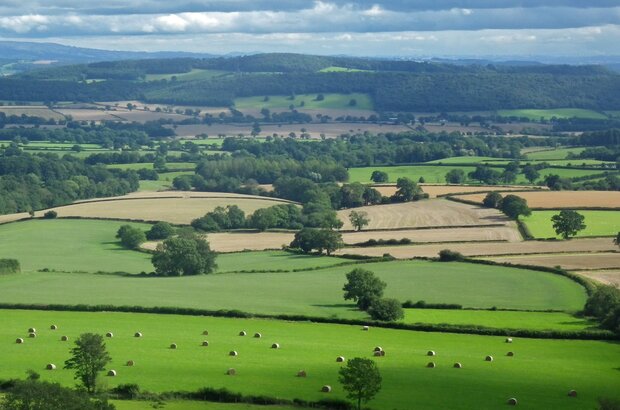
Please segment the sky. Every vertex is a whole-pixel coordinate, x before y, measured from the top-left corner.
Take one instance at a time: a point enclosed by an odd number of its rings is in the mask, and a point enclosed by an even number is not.
[[[407,0],[375,1],[319,0],[21,0],[0,0],[0,40],[43,41],[92,48],[134,51],[185,51],[223,54],[231,52],[293,52],[328,55],[391,56],[577,56],[599,56],[620,55],[620,0]]]

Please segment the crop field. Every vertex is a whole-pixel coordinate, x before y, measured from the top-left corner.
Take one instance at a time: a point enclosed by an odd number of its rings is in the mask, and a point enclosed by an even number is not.
[[[523,198],[527,201],[529,208],[540,208],[555,209],[568,208],[572,209],[587,208],[620,208],[620,192],[616,191],[545,191],[536,192],[510,192],[502,193],[502,195],[512,194]],[[478,194],[458,195],[457,198],[481,203],[486,195],[485,193],[476,193]]]
[[[488,185],[456,185],[434,184],[419,184],[423,191],[423,192],[428,194],[430,198],[435,198],[439,196],[463,194],[474,192],[486,192],[495,191],[501,191],[524,190],[523,186]],[[382,184],[380,185],[373,185],[372,187],[380,192],[384,196],[390,196],[394,195],[397,189],[395,184],[387,185]],[[536,187],[538,190],[540,187]]]
[[[620,286],[620,269],[611,269],[607,270],[591,271],[592,270],[584,271],[579,271],[573,272],[581,275],[600,283],[608,285]]]
[[[348,109],[373,110],[372,98],[368,94],[358,93],[343,94],[333,93],[324,93],[324,99],[320,101],[316,99],[318,94],[311,94],[295,95],[294,100],[287,96],[269,96],[266,102],[264,96],[235,98],[235,108],[240,110],[247,109],[263,108],[274,109],[286,109],[293,104],[295,108],[316,109]],[[352,100],[356,100],[356,105],[352,106],[348,104]]]
[[[509,397],[516,397],[524,408],[550,408],[579,409],[593,406],[598,396],[616,397],[620,376],[615,368],[615,360],[620,352],[619,344],[591,341],[567,341],[517,339],[509,348],[501,337],[414,332],[375,328],[363,333],[359,326],[330,325],[273,321],[143,314],[3,311],[3,326],[0,331],[6,355],[0,374],[0,378],[20,377],[29,367],[41,372],[43,379],[74,385],[73,372],[61,368],[71,344],[58,341],[61,333],[73,340],[82,332],[113,332],[115,337],[105,340],[113,362],[108,366],[119,374],[114,378],[104,378],[109,386],[125,383],[137,383],[142,389],[158,392],[174,390],[197,390],[207,384],[211,387],[224,387],[247,394],[261,394],[292,399],[319,400],[327,396],[319,390],[326,383],[334,388],[328,397],[345,398],[337,380],[339,365],[334,358],[371,357],[373,346],[382,346],[388,354],[376,360],[383,377],[383,388],[371,404],[375,408],[408,409],[414,400],[417,408],[434,409],[440,402],[442,407],[455,409],[496,408],[503,406]],[[13,343],[30,326],[40,329],[38,337],[20,345]],[[426,369],[428,349],[437,352],[435,369]],[[54,371],[43,371],[46,363],[55,363],[59,368]],[[580,392],[577,399],[566,396],[572,388]],[[307,372],[307,378],[294,377],[301,368]],[[236,376],[225,375],[228,368],[236,368]],[[60,328],[56,331],[47,330],[52,322]],[[242,329],[250,333],[245,338],[237,335]],[[142,339],[132,337],[137,330],[143,333]],[[281,349],[269,349],[274,342],[280,343]],[[452,368],[455,362],[462,362],[463,369]],[[496,359],[488,363],[483,359],[490,354]],[[258,339],[250,336],[259,331],[264,336]],[[131,368],[124,365],[129,359],[136,363]],[[516,352],[513,358],[505,356],[508,350]],[[227,354],[232,350],[239,352],[235,358]],[[209,341],[209,347],[200,346],[205,339]],[[171,343],[177,343],[178,349],[169,349]],[[201,335],[206,328],[209,336]]]
[[[542,118],[549,120],[554,117],[561,119],[571,118],[598,119],[607,119],[608,116],[596,111],[586,109],[566,108],[559,109],[525,109],[503,110],[498,110],[498,115],[508,117],[512,116],[519,117],[526,117],[532,120],[538,120]]]
[[[581,239],[573,239],[569,241],[535,241],[513,242],[482,242],[409,245],[370,247],[349,247],[339,251],[339,253],[358,254],[372,256],[380,256],[387,252],[398,259],[406,259],[414,257],[437,257],[440,250],[449,249],[459,252],[466,256],[482,256],[532,254],[536,254],[570,252],[607,252],[617,250],[617,246],[612,243],[611,238],[585,238]],[[452,240],[459,240],[459,230],[453,230]],[[524,256],[522,260],[530,262],[529,258]]]
[[[474,206],[441,199],[430,199],[413,202],[394,204],[369,206],[357,208],[355,210],[367,213],[370,222],[365,229],[389,229],[402,228],[439,227],[474,225],[494,225],[498,224],[511,225],[511,221],[497,210]],[[337,213],[344,224],[342,229],[353,229],[348,217],[351,210],[342,210]]]
[[[582,147],[576,147],[570,148],[562,147],[555,149],[548,149],[540,150],[532,152],[527,152],[526,155],[527,159],[532,160],[551,160],[566,159],[569,154],[578,155],[586,149]]]
[[[61,120],[66,119],[63,115],[51,109],[46,106],[0,106],[0,112],[2,112],[9,116],[13,115],[18,116],[25,115],[30,116],[34,116],[48,119]]]
[[[583,230],[578,232],[576,237],[601,236],[609,236],[616,235],[620,226],[620,211],[603,211],[579,210],[578,212],[585,217],[584,223],[587,227]],[[554,231],[551,220],[551,216],[559,214],[559,211],[543,211],[533,211],[531,216],[521,218],[527,226],[532,235],[536,238],[561,238]]]
[[[613,268],[620,269],[620,253],[616,252],[612,253],[587,253],[581,254],[577,253],[571,254],[548,254],[521,256],[506,256],[500,257],[484,258],[498,262],[516,264],[531,264],[541,266],[554,267],[559,266],[567,270],[594,269],[609,269]]]

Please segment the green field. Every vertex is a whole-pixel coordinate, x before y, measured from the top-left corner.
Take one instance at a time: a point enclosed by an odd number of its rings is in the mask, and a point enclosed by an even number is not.
[[[578,233],[576,237],[601,236],[612,236],[617,234],[620,226],[620,211],[605,211],[577,210],[580,214],[584,215],[586,228]],[[522,218],[533,236],[536,238],[560,238],[555,232],[552,226],[551,217],[559,213],[559,211],[533,211],[531,216]]]
[[[369,405],[378,409],[410,409],[414,401],[419,409],[501,409],[509,397],[518,397],[520,407],[531,409],[551,408],[574,409],[592,408],[597,397],[619,397],[620,373],[617,369],[620,344],[607,342],[523,339],[518,338],[508,346],[501,337],[415,332],[376,328],[364,333],[359,326],[330,325],[311,323],[290,323],[279,321],[141,314],[20,311],[1,311],[3,322],[0,332],[3,355],[0,378],[23,377],[27,368],[41,372],[43,380],[57,381],[69,386],[74,386],[73,372],[61,368],[72,344],[59,341],[61,335],[68,335],[72,341],[82,332],[114,332],[114,337],[105,341],[113,361],[108,368],[118,370],[117,378],[102,377],[109,387],[123,383],[137,383],[142,389],[158,392],[174,390],[196,390],[205,386],[228,389],[247,394],[266,395],[290,399],[299,398],[316,401],[328,396],[318,390],[327,383],[334,388],[329,398],[345,398],[337,379],[338,365],[336,357],[371,357],[373,346],[382,346],[387,355],[376,360],[383,377],[382,390]],[[14,343],[15,337],[24,337],[29,326],[38,328],[38,337],[19,345]],[[426,369],[428,349],[437,352],[435,369]],[[54,371],[43,370],[47,363],[55,363],[59,368]],[[579,392],[578,398],[567,397],[567,392],[573,388]],[[294,377],[301,368],[307,371],[308,378]],[[224,375],[228,368],[236,368],[235,377]],[[126,360],[135,360],[135,367],[125,367]],[[269,349],[273,342],[280,343],[281,349]],[[236,358],[227,355],[232,349],[240,353]],[[483,361],[487,354],[496,358],[493,362]],[[142,339],[132,337],[137,330],[143,333]],[[259,331],[263,336],[260,340],[250,336]],[[245,338],[237,335],[242,329],[249,333]],[[51,323],[60,327],[55,331],[48,330]],[[458,361],[464,366],[454,370],[453,364]],[[514,357],[505,356],[508,350],[516,352]],[[209,340],[209,347],[201,346],[202,340]],[[178,349],[169,349],[170,343],[177,343]],[[208,336],[201,335],[206,328]]]
[[[292,103],[296,108],[315,109],[334,109],[367,110],[373,110],[372,98],[368,94],[358,93],[342,94],[332,93],[324,93],[324,100],[320,101],[316,100],[318,94],[310,94],[296,95],[294,100],[289,99],[289,96],[278,96],[274,95],[270,96],[268,101],[264,101],[264,96],[235,98],[235,108],[240,110],[245,109],[260,109],[264,108],[273,109],[287,109]],[[354,98],[358,103],[354,106],[349,106],[349,103]],[[301,105],[302,101],[305,103],[303,107]]]
[[[131,163],[129,164],[113,164],[107,165],[108,168],[117,169],[135,170],[142,169],[153,169],[153,163]],[[165,164],[167,168],[172,170],[173,169],[179,171],[194,171],[196,167],[196,163],[186,162],[170,162]]]
[[[335,66],[330,66],[319,70],[319,72],[323,73],[344,72],[348,72],[346,73],[353,72],[374,72],[370,70],[369,70],[350,68]]]
[[[578,155],[586,149],[582,147],[567,148],[561,147],[563,148],[551,149],[547,149],[539,151],[531,152],[526,154],[526,158],[530,160],[559,160],[566,159],[569,154]],[[575,160],[576,162],[581,160]]]
[[[499,110],[497,115],[508,117],[512,116],[521,117],[525,117],[531,120],[550,119],[554,117],[559,119],[574,118],[572,117],[588,119],[607,119],[608,116],[592,110],[571,108],[562,108],[558,109],[526,109],[504,110]]]
[[[191,71],[185,73],[163,74],[147,74],[145,80],[148,81],[157,81],[166,80],[171,81],[172,77],[176,77],[176,80],[181,81],[203,80],[216,78],[226,76],[231,74],[230,72],[221,70],[192,69]]]
[[[168,410],[299,410],[299,407],[254,405],[247,404],[229,403],[204,402],[196,401],[173,401],[165,401],[165,409]],[[110,403],[114,404],[117,410],[152,410],[154,408],[154,403],[149,401],[127,400],[110,400]]]
[[[194,172],[181,171],[176,172],[171,172],[159,173],[159,179],[154,181],[152,180],[140,180],[140,184],[139,191],[156,191],[167,190],[172,188],[172,183],[175,177],[179,176],[188,175],[194,175]]]

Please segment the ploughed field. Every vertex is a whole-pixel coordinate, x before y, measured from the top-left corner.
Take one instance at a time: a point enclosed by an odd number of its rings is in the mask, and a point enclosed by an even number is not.
[[[0,338],[4,356],[0,378],[22,377],[25,369],[33,369],[42,374],[42,379],[73,385],[73,372],[62,369],[74,339],[82,332],[114,333],[105,341],[113,361],[107,368],[116,370],[117,377],[102,376],[109,387],[126,383],[136,383],[145,391],[197,390],[202,387],[224,387],[236,392],[292,399],[297,398],[316,401],[326,397],[344,399],[345,395],[337,380],[338,369],[344,364],[336,362],[336,358],[368,357],[376,360],[383,377],[382,390],[371,404],[373,408],[410,409],[413,402],[417,408],[490,409],[501,408],[511,396],[517,398],[521,407],[530,409],[551,408],[576,409],[593,408],[598,397],[617,397],[620,375],[615,367],[620,351],[618,343],[591,341],[545,340],[516,338],[508,345],[502,337],[417,332],[375,328],[365,331],[359,326],[307,323],[289,323],[280,321],[141,314],[55,312],[4,310]],[[373,358],[373,350],[377,345],[386,351],[386,356]],[[37,338],[26,338],[29,326],[37,328]],[[333,387],[330,394],[319,392],[324,384]],[[56,364],[57,370],[44,370],[48,363]],[[15,344],[16,337],[26,337],[23,344]],[[308,377],[295,377],[300,370],[306,371]],[[567,393],[574,388],[579,394],[570,398]],[[61,334],[70,337],[68,342],[60,342]],[[237,372],[234,376],[225,374],[232,368]],[[279,343],[280,349],[271,349],[272,343]],[[429,362],[435,362],[436,368],[427,368]],[[494,361],[484,361],[487,355],[493,356]],[[58,330],[50,330],[50,324],[58,325]],[[436,352],[436,356],[426,356],[429,350]],[[248,336],[239,336],[239,331],[246,331]],[[134,361],[134,366],[126,366],[128,360]],[[142,332],[142,337],[134,337],[135,332]],[[238,356],[230,356],[229,351],[236,351]],[[261,333],[261,338],[252,337],[257,332]],[[454,368],[457,361],[463,368]],[[515,356],[506,356],[510,350]]]

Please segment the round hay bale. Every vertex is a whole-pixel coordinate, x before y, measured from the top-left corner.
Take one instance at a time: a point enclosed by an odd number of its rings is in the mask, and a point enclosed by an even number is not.
[[[131,367],[132,367],[136,364],[135,363],[133,360],[128,360],[126,363],[126,366]]]
[[[247,332],[245,331],[240,331],[239,334],[239,336],[246,336],[247,334]]]
[[[382,347],[381,346],[377,346],[372,350],[375,352],[379,352],[383,351]]]
[[[46,369],[49,370],[54,370],[56,369],[56,365],[51,363],[50,363],[46,365]]]
[[[202,346],[206,346],[205,347],[209,346],[209,342],[205,340],[205,341],[202,342]]]
[[[229,352],[229,356],[234,356],[234,357],[238,356],[238,352],[233,350],[234,351],[231,351]]]
[[[345,362],[345,357],[341,356],[338,356],[336,360],[336,362]]]
[[[577,393],[576,390],[571,390],[568,392],[568,396],[571,397],[577,397]]]
[[[512,357],[514,356],[514,352],[510,351],[507,353],[507,356]]]
[[[280,347],[279,343],[273,343],[271,346],[272,349],[279,349]]]
[[[508,405],[512,405],[514,406],[518,404],[518,402],[516,398],[509,398],[507,402]]]
[[[332,391],[332,387],[328,385],[324,385],[321,389],[321,392],[328,393],[330,393]]]
[[[60,340],[63,341],[67,341],[69,340],[68,336],[64,335],[62,335]]]
[[[202,335],[209,335],[209,334],[208,330],[204,330],[202,333]]]
[[[305,370],[301,370],[297,373],[297,377],[303,377],[303,378],[307,377],[307,374]]]
[[[53,324],[50,326],[51,331],[52,330],[56,330],[58,329],[57,325]]]
[[[111,338],[113,337],[113,333],[111,332],[107,332],[106,335],[106,337]]]
[[[107,376],[112,377],[118,376],[117,375],[117,374],[116,370],[109,370],[107,374]]]
[[[436,352],[431,350],[427,352],[427,356],[436,356]]]
[[[176,343],[172,343],[171,345],[170,343],[170,349],[177,349],[177,345]]]
[[[260,338],[262,337],[261,333],[256,332],[254,335],[254,338]]]
[[[512,343],[513,341],[513,339],[509,337],[505,339],[505,342],[508,343]]]
[[[143,336],[141,332],[137,332],[133,335],[135,336],[133,337],[140,338]]]
[[[236,370],[234,368],[230,368],[228,369],[226,374],[232,376],[236,375]]]
[[[427,365],[428,368],[435,368],[436,366],[437,365],[433,362],[429,362]]]
[[[35,338],[37,337],[36,333],[29,333],[29,338]]]
[[[381,357],[383,352],[384,351],[374,351],[373,354],[373,356],[377,357]]]
[[[462,364],[458,362],[456,362],[453,367],[456,368],[462,368]]]
[[[362,330],[365,331],[369,331],[369,326],[363,326]]]
[[[36,333],[36,329],[34,328],[29,328],[28,331],[28,333]]]
[[[22,338],[17,338],[16,340],[16,344],[22,344],[24,343],[24,339]]]
[[[489,355],[488,354],[485,358],[485,361],[491,362],[493,361],[493,357]]]

